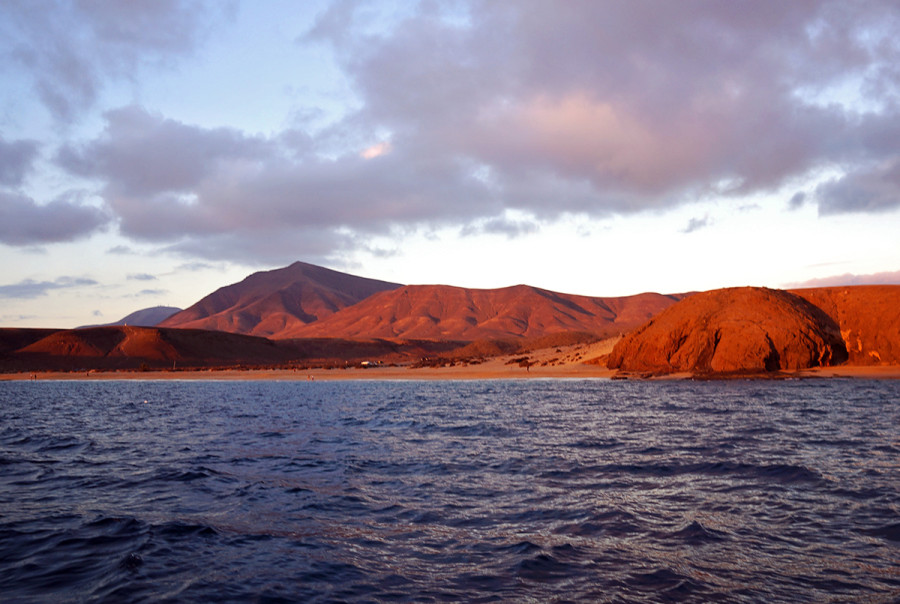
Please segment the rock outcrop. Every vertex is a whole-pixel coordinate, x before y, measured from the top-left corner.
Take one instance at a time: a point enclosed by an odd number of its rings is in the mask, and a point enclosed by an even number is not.
[[[900,365],[900,285],[865,285],[859,286],[818,288],[792,290],[793,293],[807,300],[828,314],[838,325],[848,353],[848,365]]]
[[[787,291],[753,287],[715,290],[693,294],[660,313],[649,322],[626,336],[616,344],[607,362],[609,368],[632,372],[718,374],[791,370],[839,364],[847,360],[847,351],[837,322],[825,312],[801,296]]]

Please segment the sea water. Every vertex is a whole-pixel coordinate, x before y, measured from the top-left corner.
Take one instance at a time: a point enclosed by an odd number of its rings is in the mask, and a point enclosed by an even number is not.
[[[471,602],[510,601],[882,602],[900,599],[900,381],[832,381],[621,382],[604,380],[381,382],[134,382],[0,382],[0,601],[138,601]]]

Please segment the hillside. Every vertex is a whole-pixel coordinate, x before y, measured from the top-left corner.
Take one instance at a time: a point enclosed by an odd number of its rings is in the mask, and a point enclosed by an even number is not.
[[[220,288],[195,304],[160,323],[159,327],[170,327],[212,330],[256,336],[282,338],[302,326],[325,318],[378,292],[401,287],[397,284],[359,277],[301,262],[297,262],[285,268],[254,273],[238,283]]]
[[[834,287],[790,290],[795,294],[807,300],[821,309],[837,323],[849,356],[848,363],[854,365],[900,364],[900,285],[873,285],[869,286]]]
[[[378,293],[363,301],[319,321],[281,332],[280,337],[340,337],[345,338],[368,337],[382,338],[475,340],[495,338],[530,338],[571,331],[610,335],[628,331],[680,299],[681,295],[666,296],[650,293],[620,298],[601,298],[558,293],[524,285],[495,289],[470,289],[440,285],[415,285]]]
[[[204,330],[123,326],[104,326],[69,330],[33,330],[23,334],[22,330],[0,329],[0,342],[5,343],[6,349],[0,351],[0,371],[83,370],[97,369],[106,370],[149,368],[171,369],[222,367],[243,367],[312,365],[327,366],[372,359],[394,362],[414,361],[430,355],[446,353],[464,344],[455,342],[436,343],[432,342],[368,340],[346,340],[337,338],[275,341],[259,337]],[[23,347],[11,350],[19,342]]]
[[[664,311],[617,343],[606,362],[609,368],[635,372],[717,374],[736,372],[767,372],[829,366],[845,363],[853,365],[900,364],[900,286],[860,286],[809,289],[788,291],[749,287],[717,290],[695,294]]]

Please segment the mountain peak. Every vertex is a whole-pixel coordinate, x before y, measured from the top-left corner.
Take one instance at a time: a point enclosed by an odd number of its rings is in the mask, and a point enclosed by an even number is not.
[[[197,328],[268,337],[283,337],[284,333],[306,324],[315,322],[378,292],[397,288],[401,285],[356,276],[299,261],[286,267],[253,273],[238,283],[220,288],[190,307],[161,323],[163,327]]]

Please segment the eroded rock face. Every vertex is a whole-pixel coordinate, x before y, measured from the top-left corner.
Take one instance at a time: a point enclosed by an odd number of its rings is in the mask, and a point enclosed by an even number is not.
[[[609,357],[608,368],[630,371],[665,373],[686,372],[697,373],[769,372],[780,370],[792,370],[838,364],[847,360],[847,353],[838,325],[824,312],[805,299],[790,292],[764,288],[746,287],[716,290],[694,294],[665,310],[644,326],[629,334],[617,343]]]
[[[848,365],[900,365],[900,285],[864,285],[860,286],[805,289],[791,291],[824,311],[838,324],[849,356]]]

